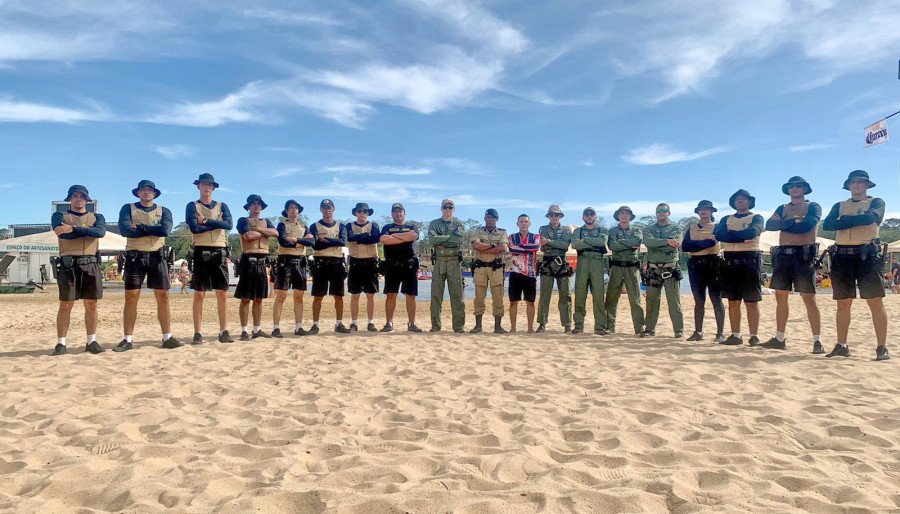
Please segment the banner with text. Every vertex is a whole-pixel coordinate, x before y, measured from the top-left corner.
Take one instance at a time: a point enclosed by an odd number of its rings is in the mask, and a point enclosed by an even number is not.
[[[864,147],[870,147],[887,142],[889,139],[887,124],[887,120],[882,120],[869,126],[865,130],[865,142]]]

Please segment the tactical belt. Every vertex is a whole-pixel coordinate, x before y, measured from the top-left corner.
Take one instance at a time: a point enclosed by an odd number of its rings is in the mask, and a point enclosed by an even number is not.
[[[648,268],[650,269],[669,268],[673,269],[676,267],[676,263],[648,263]]]
[[[806,252],[815,251],[814,249],[815,245],[792,245],[788,246],[778,246],[771,248],[771,254],[788,255],[804,255]]]
[[[61,256],[53,258],[53,259],[64,267],[70,267],[76,265],[91,264],[95,264],[99,263],[99,259],[95,256]]]
[[[698,261],[717,260],[721,258],[720,255],[716,254],[707,254],[705,255],[700,255],[690,256],[690,260]]]
[[[503,263],[502,259],[496,259],[493,261],[487,262],[476,260],[474,262],[474,266],[477,270],[477,268],[486,268],[499,269],[503,267]]]
[[[294,264],[301,263],[305,264],[308,259],[304,256],[299,256],[281,255],[277,257],[277,262],[282,263]]]
[[[726,258],[725,260],[727,265],[759,265],[759,259],[749,259],[745,258],[737,259],[730,259]]]
[[[853,246],[845,245],[838,245],[835,250],[835,254],[850,255],[860,254],[864,245]]]
[[[609,260],[610,266],[627,267],[637,267],[641,264],[637,261],[629,261]]]
[[[587,248],[589,249],[576,250],[577,255],[581,255],[583,253],[590,253],[605,254],[606,252],[597,249],[591,248]]]

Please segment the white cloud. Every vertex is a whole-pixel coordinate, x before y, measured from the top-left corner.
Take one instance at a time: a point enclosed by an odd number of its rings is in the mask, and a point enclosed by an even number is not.
[[[426,191],[442,191],[446,186],[419,181],[412,182],[376,181],[364,181],[360,182],[350,181],[335,177],[329,182],[321,184],[310,184],[300,188],[274,191],[266,194],[274,196],[308,197],[315,198],[330,198],[356,201],[362,198],[385,199],[392,201],[413,201]]]
[[[303,168],[296,166],[287,167],[277,170],[270,178],[281,178],[291,176],[302,172]]]
[[[835,146],[834,144],[824,143],[811,143],[813,144],[797,145],[788,147],[787,150],[793,152],[802,152],[818,150],[824,149],[831,148]]]
[[[183,157],[188,157],[194,155],[196,152],[196,148],[192,146],[181,144],[176,144],[174,145],[163,145],[154,147],[154,151],[169,159],[175,159]]]
[[[472,40],[488,43],[496,51],[500,53],[517,53],[525,50],[528,44],[528,40],[520,31],[509,24],[501,20],[483,8],[473,3],[461,0],[403,0],[404,3],[418,10],[424,14],[436,17],[456,28],[461,34]]]
[[[324,172],[337,173],[344,173],[362,175],[387,175],[408,176],[427,175],[432,173],[432,170],[424,167],[404,167],[377,165],[344,165],[342,166],[330,166],[323,169]]]
[[[152,123],[156,123],[202,127],[213,127],[232,122],[263,122],[261,116],[246,107],[254,105],[254,100],[260,96],[260,83],[254,82],[248,84],[236,92],[228,95],[219,100],[197,103],[182,103],[161,114],[156,115],[146,120]]]
[[[485,166],[477,162],[462,158],[452,158],[444,157],[442,158],[432,158],[424,160],[425,164],[431,166],[444,170],[467,175],[485,175],[491,172]]]
[[[676,162],[692,161],[727,151],[727,149],[722,147],[717,147],[691,153],[679,150],[670,144],[661,144],[655,143],[646,146],[633,149],[623,156],[623,160],[632,164],[641,165],[658,165]]]
[[[590,159],[588,159],[581,162],[581,165],[585,167],[593,167],[595,166],[594,162]]]
[[[19,102],[7,97],[0,96],[0,122],[33,122],[76,123],[84,121],[101,121],[109,118],[108,114],[99,110],[81,110],[28,102]]]
[[[341,24],[341,22],[332,17],[317,13],[307,12],[297,12],[279,9],[269,9],[258,7],[243,10],[242,14],[247,17],[268,21],[277,24],[288,25],[311,26],[336,26]]]

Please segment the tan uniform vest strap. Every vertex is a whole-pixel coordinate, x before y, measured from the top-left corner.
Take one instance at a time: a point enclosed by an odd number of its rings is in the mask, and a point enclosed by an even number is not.
[[[192,235],[193,243],[194,246],[211,247],[218,247],[223,248],[228,246],[228,233],[223,229],[217,229]],[[222,214],[221,203],[218,201],[212,209],[208,208],[198,201],[194,202],[196,213],[208,219],[222,221]]]
[[[242,253],[257,255],[267,255],[269,251],[268,237],[264,236],[251,241],[246,241],[242,236],[241,239]],[[253,229],[264,229],[269,227],[265,219],[256,219],[248,218],[248,222],[252,230]]]
[[[377,244],[361,244],[354,242],[349,242],[347,243],[349,255],[354,258],[377,258]],[[353,234],[370,234],[372,230],[372,223],[368,222],[360,228],[355,221],[349,224]]]
[[[58,239],[59,251],[59,256],[91,256],[96,254],[99,250],[99,239],[91,237],[83,237],[75,239]],[[96,221],[96,217],[92,212],[81,216],[76,216],[69,213],[63,213],[63,222],[74,227],[93,227]]]
[[[841,245],[845,245],[858,246],[868,244],[873,240],[879,237],[879,226],[876,222],[869,225],[852,227],[848,229],[844,229],[836,231],[836,244]],[[839,213],[840,216],[855,216],[870,209],[872,197],[867,198],[856,203],[850,199],[840,202]]]
[[[320,222],[316,222],[317,235],[329,238],[338,239],[340,236],[341,223],[335,222],[332,227],[328,227]],[[313,256],[318,257],[343,257],[342,249],[339,245],[327,248],[314,250]]]
[[[481,227],[474,233],[473,240],[479,242],[487,244],[493,244],[498,246],[507,243],[507,234],[505,230],[497,228],[492,232],[488,232],[485,227]],[[498,258],[502,258],[503,254],[493,254],[476,251],[475,255],[477,260],[483,262],[492,262]]]
[[[285,219],[284,224],[286,237],[293,238],[299,241],[306,234],[306,227],[299,222],[291,222]],[[279,244],[278,255],[305,256],[307,253],[305,246],[289,247],[284,247]]]
[[[126,246],[126,250],[133,250],[145,252],[153,252],[157,251],[165,245],[165,237],[155,236],[150,236],[131,238],[127,238]],[[138,208],[135,204],[130,204],[132,225],[137,225],[142,224],[150,226],[155,226],[159,225],[162,217],[162,207],[158,206],[152,211],[148,212]]]
[[[714,233],[715,223],[709,223],[701,228],[698,222],[693,222],[689,229],[690,239],[696,241],[708,239]],[[692,256],[717,255],[721,252],[720,246],[717,242],[717,244],[704,250],[688,253]]]
[[[759,251],[759,234],[754,239],[739,243],[724,243],[724,252],[753,251]],[[729,215],[726,221],[726,225],[729,230],[740,231],[748,228],[756,214],[750,213],[747,216],[739,218],[733,215]]]
[[[779,234],[779,245],[786,246],[801,246],[812,245],[816,243],[817,227],[813,227],[810,231],[799,234],[792,233],[782,230]],[[798,223],[805,218],[809,210],[810,204],[809,200],[797,205],[789,203],[782,206],[782,220],[795,219]]]

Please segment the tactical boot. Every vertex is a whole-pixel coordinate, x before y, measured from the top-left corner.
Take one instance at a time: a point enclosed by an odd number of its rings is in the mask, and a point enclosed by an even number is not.
[[[133,348],[133,344],[123,339],[117,346],[113,348],[114,353],[115,352],[123,352],[131,350]]]
[[[888,360],[892,358],[891,357],[886,347],[887,346],[877,346],[876,351],[876,361]]]
[[[370,323],[367,324],[367,331],[370,332],[377,332],[378,330],[375,324],[370,322]]]
[[[351,331],[352,330],[343,325],[343,323],[338,323],[336,326],[334,331],[337,333],[350,333]]]
[[[273,329],[271,336],[271,337],[276,338],[283,338],[283,335],[279,327],[275,329]]]
[[[825,353],[824,348],[821,342],[819,341],[814,341],[814,343],[812,353],[815,354],[821,354]]]
[[[648,330],[644,330],[640,335],[639,337],[643,338],[650,337],[654,337],[655,335],[655,331]]]
[[[470,331],[470,333],[481,333],[482,331],[482,320],[483,316],[481,315],[476,315],[475,318],[475,326]]]
[[[271,335],[268,334],[261,330],[258,331],[253,333],[252,336],[253,339],[260,338],[271,338]]]
[[[682,331],[678,331],[674,333],[674,338],[679,339],[680,339],[683,337],[683,333]]]
[[[195,345],[202,344],[202,334],[198,332],[196,332],[193,337],[191,344]]]
[[[393,328],[392,323],[386,323],[382,329],[379,331],[385,333],[392,332],[393,330]]]
[[[742,337],[739,337],[732,335],[719,344],[728,345],[742,345],[743,341]]]
[[[230,335],[228,331],[229,330],[225,330],[219,335],[218,340],[221,343],[230,343],[234,342],[234,340]]]
[[[441,331],[441,327],[435,326],[433,325],[429,331],[430,332],[432,333]]]
[[[758,337],[756,336],[751,336],[748,341],[749,346],[752,347],[756,347],[760,346],[760,342]]]
[[[242,331],[240,338],[240,341],[250,341],[251,338],[249,333],[246,331]]]
[[[178,348],[184,345],[179,341],[173,337],[169,337],[169,338],[162,342],[162,348],[167,349],[171,349]]]
[[[408,332],[417,333],[421,333],[424,331],[423,330],[415,325],[415,323],[408,323],[408,329],[407,327]]]
[[[567,328],[566,333],[571,333],[572,335],[576,335],[582,333],[583,331],[583,329],[576,327],[574,329],[568,330]]]
[[[772,337],[771,339],[764,343],[759,345],[764,348],[771,349],[786,350],[786,339],[783,341],[779,341],[776,337]]]
[[[691,336],[687,338],[687,341],[702,341],[703,339],[702,333],[696,331],[695,330]]]
[[[608,335],[611,333],[606,330],[602,328],[597,328],[593,331],[595,335],[604,336]]]
[[[535,331],[537,333],[544,333],[545,331],[545,324],[541,323],[541,325],[540,323]]]
[[[86,351],[87,351],[93,354],[98,354],[104,352],[105,350],[98,342],[94,341],[86,345]]]
[[[355,323],[351,323],[351,324],[349,327],[349,332],[353,333],[358,332],[358,325]]]
[[[826,354],[828,358],[837,356],[848,357],[850,356],[849,345],[844,345],[836,344],[830,353]]]
[[[568,334],[572,333],[572,329],[570,325],[569,327],[568,325],[564,327],[564,333]]]
[[[502,316],[497,316],[499,317],[495,317],[495,324],[494,333],[499,334],[506,334],[509,332],[503,328],[501,324],[502,324]]]
[[[455,334],[456,333],[465,333],[465,330],[462,328],[457,328],[453,330]]]
[[[61,343],[58,343],[55,347],[53,352],[52,352],[51,356],[56,356],[63,355],[67,353],[67,346]]]

